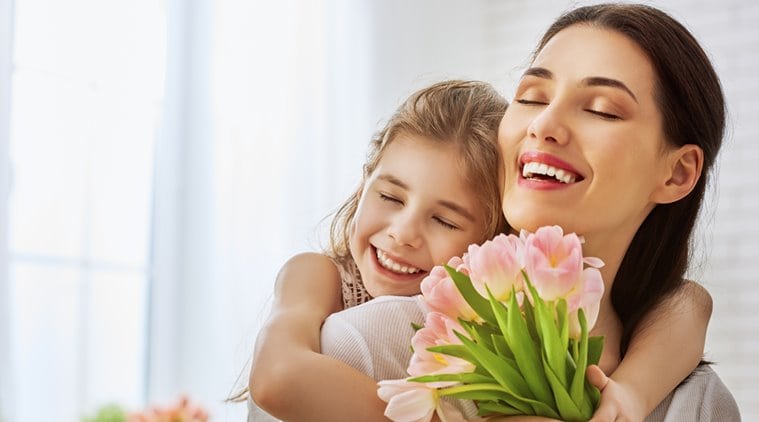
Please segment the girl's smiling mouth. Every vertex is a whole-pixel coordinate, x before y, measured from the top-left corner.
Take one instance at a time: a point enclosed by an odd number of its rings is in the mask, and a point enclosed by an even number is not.
[[[379,266],[389,271],[402,275],[414,275],[414,276],[425,273],[426,271],[408,264],[396,261],[392,258],[384,251],[375,247],[375,253]]]

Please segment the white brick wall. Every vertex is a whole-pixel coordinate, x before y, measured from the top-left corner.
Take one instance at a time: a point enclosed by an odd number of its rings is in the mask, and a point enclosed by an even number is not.
[[[707,340],[706,357],[718,363],[715,367],[736,398],[744,420],[759,420],[759,282],[759,273],[752,264],[759,262],[759,179],[752,171],[759,160],[759,33],[759,4],[749,0],[701,1],[693,0],[648,1],[672,14],[690,29],[711,56],[723,83],[730,114],[730,128],[721,154],[716,182],[707,199],[708,207],[702,226],[700,248],[696,255],[707,258],[706,263],[692,270],[691,275],[707,287],[714,298],[714,311]],[[511,96],[519,71],[542,32],[555,17],[576,2],[537,0],[491,0],[487,5],[486,69],[490,72],[487,79],[500,85],[507,97]]]

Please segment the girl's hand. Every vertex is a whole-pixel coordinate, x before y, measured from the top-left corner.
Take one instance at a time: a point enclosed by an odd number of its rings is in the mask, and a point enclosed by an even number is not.
[[[615,381],[607,376],[597,365],[590,365],[586,372],[586,376],[589,382],[601,391],[601,397],[599,406],[596,410],[590,422],[636,422],[643,421],[646,415],[643,413],[644,406],[639,399],[630,388],[626,388],[625,385]]]

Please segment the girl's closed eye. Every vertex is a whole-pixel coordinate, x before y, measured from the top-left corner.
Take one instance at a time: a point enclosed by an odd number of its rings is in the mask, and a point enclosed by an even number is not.
[[[403,203],[401,200],[389,194],[383,192],[379,192],[379,196],[381,200],[402,205]]]
[[[458,226],[447,220],[441,217],[433,217],[434,220],[443,227],[450,230],[462,230]]]

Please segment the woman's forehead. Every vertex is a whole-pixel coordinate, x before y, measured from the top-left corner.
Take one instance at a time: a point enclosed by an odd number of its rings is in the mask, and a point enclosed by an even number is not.
[[[622,33],[611,29],[583,24],[576,24],[561,30],[548,41],[535,57],[531,67],[547,69],[554,78],[580,81],[598,77],[621,81],[636,94],[652,93],[655,85],[655,75],[650,59],[640,46]]]

